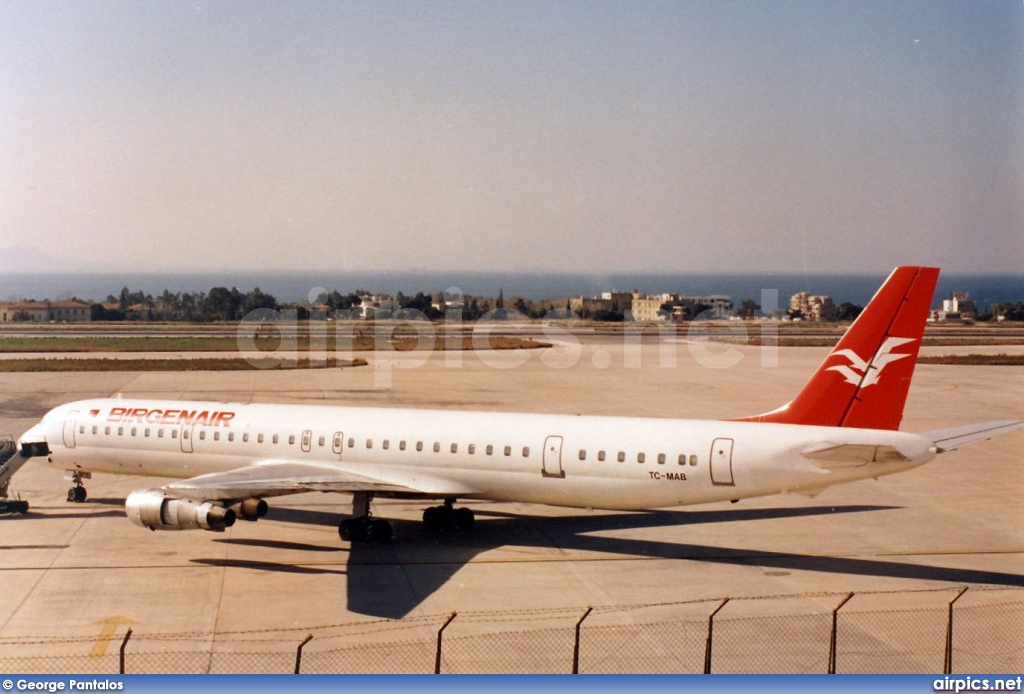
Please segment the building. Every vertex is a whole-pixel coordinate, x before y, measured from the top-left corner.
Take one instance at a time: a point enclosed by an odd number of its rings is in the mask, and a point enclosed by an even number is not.
[[[598,311],[611,311],[625,315],[631,309],[633,293],[627,292],[603,292],[601,296],[585,297],[581,295],[569,297],[569,309],[582,317],[588,317]]]
[[[974,320],[977,316],[977,310],[974,302],[969,297],[969,292],[951,292],[949,299],[943,300],[943,309],[932,311],[930,319],[934,321],[965,320]]]
[[[792,296],[789,305],[789,312],[792,316],[798,313],[805,319],[818,321],[827,320],[835,320],[837,313],[832,297],[825,295],[812,295],[807,292],[802,292]]]
[[[394,310],[399,306],[390,295],[382,294],[377,295],[363,296],[361,304],[353,309],[361,319],[390,319]]]
[[[667,321],[680,322],[687,319],[693,320],[698,317],[715,319],[726,317],[733,309],[732,299],[727,295],[687,295],[668,293],[653,295],[644,295],[634,292],[632,299],[632,320],[638,322],[663,322]],[[672,308],[661,308],[667,304]]]
[[[33,322],[38,323],[61,322],[91,322],[91,305],[87,302],[76,299],[54,302],[44,301],[29,301],[0,303],[0,323]]]

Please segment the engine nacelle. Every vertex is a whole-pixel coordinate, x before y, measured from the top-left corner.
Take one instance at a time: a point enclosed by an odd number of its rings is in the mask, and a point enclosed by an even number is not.
[[[221,531],[233,525],[237,517],[234,511],[209,501],[199,501],[171,496],[163,489],[149,489],[132,492],[126,499],[125,505],[127,517],[135,524],[154,530],[182,530],[199,528],[212,531]]]
[[[236,517],[248,521],[255,521],[265,516],[268,511],[268,503],[262,499],[256,498],[250,498],[232,505],[228,508],[236,513]]]

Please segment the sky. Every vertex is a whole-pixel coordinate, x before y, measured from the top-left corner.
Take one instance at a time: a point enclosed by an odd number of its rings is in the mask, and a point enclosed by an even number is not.
[[[1024,4],[1019,0],[797,0],[420,2],[136,0],[5,0],[0,25],[0,253],[20,271],[461,270],[536,272],[882,272],[898,264],[930,264],[955,272],[1024,272]]]

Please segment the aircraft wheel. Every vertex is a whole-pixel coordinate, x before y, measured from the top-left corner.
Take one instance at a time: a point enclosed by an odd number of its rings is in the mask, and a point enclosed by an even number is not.
[[[366,535],[369,541],[377,543],[385,543],[391,540],[393,536],[393,530],[389,521],[385,520],[374,520],[369,522]]]
[[[345,518],[339,524],[339,534],[341,541],[352,542],[355,531],[355,524],[353,520]]]
[[[67,495],[67,501],[71,503],[81,503],[85,501],[87,496],[87,492],[85,488],[81,486],[77,486],[69,489]]]
[[[475,517],[473,511],[468,508],[463,507],[454,510],[453,516],[453,520],[455,528],[462,531],[468,531],[472,529],[475,521]]]

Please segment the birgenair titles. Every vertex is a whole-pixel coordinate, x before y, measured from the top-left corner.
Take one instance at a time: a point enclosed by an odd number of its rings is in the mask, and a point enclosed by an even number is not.
[[[343,541],[388,541],[392,536],[391,524],[371,514],[371,500],[381,497],[435,500],[422,514],[427,527],[469,529],[475,520],[471,509],[454,505],[461,498],[605,509],[653,509],[794,492],[813,494],[832,485],[897,473],[920,466],[941,453],[1017,429],[1021,421],[995,421],[921,433],[901,432],[899,427],[938,274],[933,267],[898,267],[795,398],[775,411],[738,420],[719,421],[663,418],[609,417],[274,404],[217,403],[131,399],[93,399],[58,406],[19,438],[0,461],[0,482],[5,490],[13,470],[32,457],[69,472],[69,501],[85,501],[83,481],[95,472],[175,478],[171,484],[132,492],[125,501],[128,518],[151,530],[203,529],[221,532],[239,519],[253,521],[265,514],[269,498],[313,491],[350,493],[353,512],[338,525]]]

